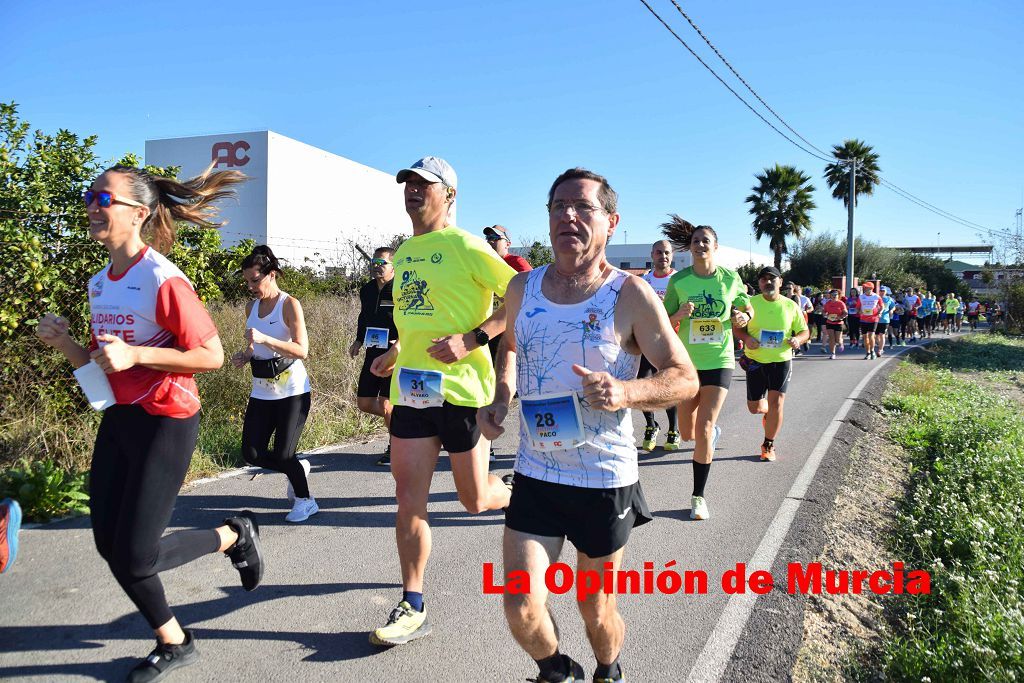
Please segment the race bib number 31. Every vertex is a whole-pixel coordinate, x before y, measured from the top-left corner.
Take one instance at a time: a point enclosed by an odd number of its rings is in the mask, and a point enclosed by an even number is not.
[[[722,321],[716,318],[692,318],[690,322],[690,344],[722,344],[724,336],[724,329]]]
[[[760,347],[768,349],[780,348],[784,342],[785,332],[780,330],[761,330],[759,342]]]
[[[413,408],[441,407],[445,399],[442,389],[443,374],[439,371],[422,370],[400,367],[398,373],[399,391],[401,404]]]
[[[547,452],[565,450],[579,447],[585,443],[585,438],[579,400],[576,393],[553,394],[536,397],[519,397],[523,424],[526,428],[532,449]]]

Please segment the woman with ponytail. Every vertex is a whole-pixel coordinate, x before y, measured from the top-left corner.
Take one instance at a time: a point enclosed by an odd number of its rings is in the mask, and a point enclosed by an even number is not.
[[[666,309],[698,372],[700,388],[697,397],[681,404],[679,412],[681,439],[695,441],[693,460],[694,489],[691,498],[690,519],[703,520],[710,516],[704,496],[704,489],[721,429],[716,423],[730,386],[735,364],[732,327],[745,327],[754,314],[743,282],[735,271],[716,264],[718,245],[717,235],[711,226],[695,226],[672,213],[671,221],[662,225],[664,235],[679,249],[692,252],[693,265],[677,272],[670,279],[664,301]]]
[[[263,576],[263,562],[257,525],[246,512],[229,518],[217,529],[181,531],[164,535],[197,442],[200,406],[194,373],[216,370],[224,361],[219,333],[186,276],[162,254],[173,245],[176,220],[217,228],[215,202],[234,194],[233,187],[245,178],[236,171],[204,174],[184,182],[154,176],[135,167],[115,166],[102,173],[84,194],[91,237],[107,248],[111,262],[90,279],[91,339],[87,346],[80,345],[70,334],[67,320],[48,313],[41,318],[36,332],[42,341],[62,352],[76,369],[95,364],[88,370],[107,380],[114,403],[106,408],[97,433],[89,478],[90,512],[95,544],[114,576],[153,629],[158,646],[127,675],[130,682],[156,681],[198,659],[195,635],[178,624],[168,605],[158,573],[186,564],[208,553],[223,552],[230,557],[246,590],[254,590]]]
[[[267,245],[256,246],[242,262],[242,276],[253,298],[247,305],[246,339],[247,348],[232,355],[232,364],[238,369],[250,363],[253,375],[253,385],[245,415],[242,437],[242,456],[249,464],[284,473],[288,479],[287,496],[293,507],[286,517],[286,522],[301,523],[320,510],[310,493],[307,481],[309,461],[296,458],[296,448],[310,409],[311,386],[303,361],[308,356],[308,342],[302,307],[298,300],[282,291],[276,282],[281,270],[278,260]]]

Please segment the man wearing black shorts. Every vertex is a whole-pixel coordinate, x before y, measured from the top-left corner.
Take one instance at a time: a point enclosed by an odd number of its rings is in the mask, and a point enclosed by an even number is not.
[[[529,571],[532,589],[524,594],[504,593],[504,609],[513,636],[539,667],[539,683],[584,682],[583,666],[559,650],[559,637],[547,607],[546,570],[558,558],[566,538],[577,548],[577,571],[618,571],[632,529],[652,519],[640,487],[630,408],[657,410],[697,396],[697,374],[655,291],[640,279],[610,266],[604,252],[619,220],[616,195],[604,177],[577,167],[560,175],[549,190],[549,228],[555,263],[515,277],[507,290],[506,305],[512,330],[504,336],[498,356],[498,382],[494,402],[480,409],[477,422],[486,438],[499,437],[516,388],[520,394],[520,443],[515,465],[514,488],[506,514],[503,550],[505,572]],[[624,680],[618,660],[626,629],[616,606],[616,595],[598,591],[578,603],[597,665],[592,680],[613,683]],[[659,370],[648,378],[636,378],[641,352]],[[545,348],[533,342],[539,334],[549,343]]]
[[[750,413],[763,415],[764,439],[761,448],[761,461],[776,460],[774,442],[782,426],[784,399],[792,373],[792,355],[810,336],[800,307],[792,300],[780,294],[781,277],[775,268],[767,267],[761,270],[758,281],[761,294],[750,299],[755,315],[746,329],[737,333],[744,342],[744,357],[740,364],[746,372],[747,405]]]
[[[354,358],[365,345],[366,351],[357,385],[357,406],[363,412],[382,417],[390,430],[391,406],[389,400],[391,377],[378,377],[370,372],[371,363],[378,357],[384,354],[397,339],[398,335],[393,319],[394,302],[392,293],[394,274],[393,256],[394,250],[388,247],[382,247],[375,250],[369,267],[373,278],[359,290],[360,308],[356,337],[349,349],[350,356]],[[390,467],[390,443],[376,464],[385,467]]]

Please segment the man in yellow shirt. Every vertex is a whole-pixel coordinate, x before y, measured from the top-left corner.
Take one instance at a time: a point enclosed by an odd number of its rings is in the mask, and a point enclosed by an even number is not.
[[[740,364],[746,372],[747,405],[750,413],[763,415],[764,439],[761,449],[761,460],[772,461],[776,459],[774,441],[782,426],[784,397],[792,374],[792,356],[809,338],[809,332],[800,307],[792,300],[780,294],[782,279],[778,270],[773,267],[765,267],[759,272],[758,283],[761,294],[750,299],[754,312],[753,318],[745,330],[738,331],[737,336],[744,341],[744,357]]]
[[[404,184],[405,207],[413,223],[413,236],[404,242],[394,255],[394,321],[398,331],[398,343],[371,364],[371,372],[380,376],[393,375],[391,394],[392,473],[396,481],[397,514],[396,535],[404,595],[385,626],[374,630],[369,639],[375,645],[399,645],[429,634],[431,629],[423,602],[423,579],[431,547],[431,533],[426,513],[430,484],[441,449],[447,449],[460,502],[471,514],[504,508],[509,504],[510,490],[499,478],[488,473],[489,441],[482,439],[476,420],[477,409],[492,401],[496,379],[486,343],[506,329],[504,307],[492,312],[493,294],[502,297],[515,272],[482,240],[448,223],[449,215],[458,190],[455,170],[439,157],[425,157],[397,174],[396,181]]]

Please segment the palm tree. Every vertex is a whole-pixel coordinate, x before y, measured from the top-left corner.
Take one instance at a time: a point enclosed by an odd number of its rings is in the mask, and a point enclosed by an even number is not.
[[[764,173],[754,176],[759,181],[745,201],[752,205],[748,212],[755,217],[752,223],[756,239],[769,236],[769,245],[774,253],[774,266],[781,269],[782,255],[788,251],[786,243],[787,237],[800,238],[811,226],[810,212],[817,207],[811,196],[815,189],[810,183],[811,177],[793,167],[776,164],[774,168],[765,168]]]
[[[878,182],[880,170],[877,163],[879,154],[873,152],[873,148],[860,139],[845,140],[842,146],[834,145],[832,154],[837,161],[826,165],[824,178],[831,189],[833,198],[842,200],[845,207],[849,208],[849,160],[856,159],[856,167],[855,190],[857,197],[861,195],[871,195]]]

